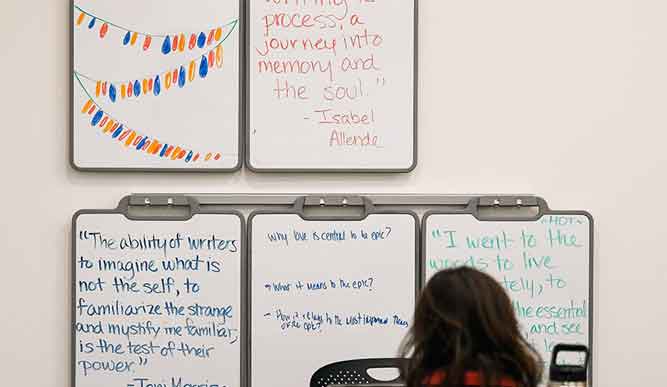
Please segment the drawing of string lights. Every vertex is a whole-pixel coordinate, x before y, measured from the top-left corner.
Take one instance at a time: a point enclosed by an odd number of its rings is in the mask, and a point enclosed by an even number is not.
[[[223,158],[223,153],[195,151],[184,146],[165,143],[130,127],[120,119],[116,118],[104,110],[100,103],[103,98],[115,103],[120,100],[133,99],[145,96],[160,96],[166,91],[184,88],[198,78],[206,79],[211,71],[220,71],[224,65],[224,49],[223,44],[236,29],[239,22],[238,18],[204,32],[194,33],[158,34],[136,31],[96,15],[74,4],[75,12],[79,12],[74,21],[76,27],[87,26],[87,30],[96,31],[101,40],[106,38],[110,28],[118,30],[123,37],[121,42],[123,46],[136,46],[138,42],[144,52],[151,50],[155,39],[162,39],[163,43],[159,46],[162,54],[180,53],[185,51],[192,52],[197,49],[204,51],[187,62],[153,74],[122,81],[99,79],[73,69],[73,77],[88,98],[81,109],[81,114],[89,116],[91,127],[96,128],[123,147],[157,157],[174,160],[181,160],[187,163],[217,161]],[[91,87],[85,87],[86,80]],[[189,34],[189,43],[185,40]]]

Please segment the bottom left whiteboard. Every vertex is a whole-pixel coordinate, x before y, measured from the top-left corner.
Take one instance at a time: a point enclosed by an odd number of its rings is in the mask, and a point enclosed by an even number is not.
[[[73,227],[73,297],[72,310],[73,332],[73,375],[75,387],[136,387],[159,386],[179,387],[192,386],[223,387],[241,387],[241,353],[243,288],[242,271],[244,229],[242,216],[233,213],[197,214],[185,221],[157,221],[131,220],[119,213],[83,212],[75,215]]]

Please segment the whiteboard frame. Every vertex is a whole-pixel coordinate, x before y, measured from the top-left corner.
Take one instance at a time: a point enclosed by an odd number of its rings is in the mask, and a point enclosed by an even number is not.
[[[369,216],[376,215],[409,215],[415,220],[415,271],[414,275],[415,287],[415,305],[421,290],[421,272],[423,271],[420,250],[420,239],[421,225],[420,218],[414,211],[396,208],[375,209],[369,200],[364,200],[365,209],[364,213],[361,217],[344,215],[340,216],[331,215],[318,217],[306,217],[304,210],[304,203],[307,198],[303,197],[297,200],[302,202],[297,204],[294,207],[282,210],[278,209],[260,209],[252,211],[248,217],[247,224],[247,246],[246,271],[247,275],[246,284],[247,307],[246,305],[247,322],[246,331],[247,339],[246,343],[247,347],[246,355],[247,355],[245,372],[246,376],[247,387],[252,387],[252,268],[252,226],[254,218],[259,215],[298,215],[302,220],[315,222],[354,221],[360,222],[366,220]]]
[[[188,216],[172,216],[167,214],[171,206],[160,206],[166,214],[164,216],[154,215],[137,217],[129,213],[130,207],[135,205],[136,200],[131,196],[123,197],[116,208],[106,210],[102,209],[82,210],[77,211],[72,217],[71,240],[71,305],[69,331],[71,335],[70,352],[71,356],[70,377],[70,383],[71,387],[77,387],[77,350],[76,346],[77,338],[76,326],[77,268],[77,222],[80,215],[123,215],[131,221],[146,221],[155,222],[159,221],[176,222],[183,222],[201,214],[226,215],[234,215],[238,217],[240,222],[240,276],[239,280],[240,292],[240,312],[239,325],[240,331],[239,338],[240,370],[239,368],[240,383],[239,387],[246,387],[248,379],[246,360],[248,358],[246,351],[249,347],[247,340],[249,336],[246,331],[248,312],[248,294],[245,289],[249,288],[245,282],[248,277],[246,259],[247,261],[247,224],[244,216],[240,211],[225,209],[221,210],[215,209],[201,209],[197,201],[191,198],[181,197],[175,199],[175,205],[190,207],[190,212]]]
[[[69,137],[69,163],[72,168],[79,172],[135,172],[168,173],[178,172],[199,174],[222,173],[233,173],[241,170],[245,159],[245,140],[244,136],[246,132],[243,128],[245,127],[245,83],[245,48],[246,44],[244,32],[246,19],[245,10],[245,0],[239,0],[239,12],[238,19],[241,26],[238,31],[239,41],[239,70],[238,85],[239,91],[238,121],[237,134],[238,138],[237,153],[237,162],[233,167],[227,168],[166,168],[144,167],[137,168],[129,167],[82,167],[76,164],[74,138],[75,134],[74,93],[75,88],[72,81],[75,63],[74,26],[75,17],[74,8],[77,0],[69,0],[69,30],[70,54],[67,78],[69,87]]]
[[[419,92],[419,11],[418,0],[413,0],[414,8],[413,28],[414,32],[413,65],[413,127],[412,131],[413,143],[412,164],[406,168],[393,169],[391,168],[304,168],[258,168],[253,166],[251,162],[250,120],[251,114],[250,65],[250,29],[251,5],[249,0],[246,4],[247,8],[245,13],[246,21],[244,28],[245,34],[245,57],[246,61],[245,66],[245,98],[244,102],[245,112],[245,165],[248,170],[254,173],[351,173],[359,174],[409,173],[415,170],[418,165],[418,114],[419,102],[418,98]]]
[[[408,194],[338,193],[334,194],[318,193],[269,193],[265,194],[241,193],[232,194],[226,193],[136,193],[122,199],[117,208],[112,210],[79,210],[72,218],[71,258],[74,263],[76,256],[76,220],[79,214],[124,214],[131,218],[127,206],[148,207],[154,204],[168,213],[170,200],[174,205],[190,205],[191,214],[204,213],[231,213],[241,216],[243,241],[242,252],[243,257],[241,287],[242,303],[242,329],[246,329],[241,335],[241,387],[249,387],[251,372],[251,320],[250,282],[251,268],[250,250],[251,218],[252,214],[281,214],[300,213],[294,204],[300,201],[302,206],[340,207],[346,200],[349,205],[365,205],[373,211],[369,213],[410,213],[417,217],[418,238],[416,242],[417,256],[417,295],[421,291],[425,277],[425,238],[423,233],[428,216],[439,214],[465,214],[485,219],[479,212],[480,207],[498,209],[501,213],[504,208],[538,208],[538,215],[533,217],[505,217],[491,221],[535,221],[545,215],[582,215],[589,219],[590,235],[589,248],[590,252],[589,271],[591,284],[589,288],[590,316],[589,322],[590,326],[589,341],[591,356],[589,381],[593,387],[593,372],[595,325],[594,280],[595,226],[593,216],[585,211],[552,211],[543,198],[529,194],[462,194],[458,195],[440,194]],[[75,313],[72,307],[71,323],[72,343],[71,354],[75,355],[76,335],[74,331]],[[74,355],[72,361],[72,387],[74,382],[76,366]],[[346,220],[339,217],[330,220]],[[73,285],[76,278],[73,271]],[[155,220],[165,220],[159,216]],[[360,220],[357,216],[350,220]]]
[[[545,216],[555,215],[570,216],[583,216],[587,218],[589,222],[589,260],[588,264],[589,278],[589,305],[588,310],[589,314],[588,325],[589,337],[588,344],[590,356],[589,365],[589,385],[594,387],[593,380],[593,355],[595,330],[594,321],[595,308],[594,293],[595,285],[594,278],[594,249],[595,245],[594,232],[594,218],[588,211],[564,210],[551,210],[543,199],[537,197],[538,214],[535,216],[500,217],[492,219],[480,216],[479,207],[491,207],[480,204],[481,198],[474,198],[466,208],[461,210],[435,209],[425,212],[421,220],[421,228],[422,232],[420,236],[421,240],[420,246],[421,256],[421,289],[425,288],[426,270],[426,251],[427,235],[426,230],[428,219],[434,215],[456,215],[471,216],[480,222],[537,222]],[[547,362],[551,359],[542,359]],[[545,372],[548,372],[548,368],[545,368]]]

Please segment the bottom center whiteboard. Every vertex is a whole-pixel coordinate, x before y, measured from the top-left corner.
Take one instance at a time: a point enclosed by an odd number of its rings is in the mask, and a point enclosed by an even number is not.
[[[360,221],[321,221],[305,220],[298,214],[276,214],[261,213],[250,216],[251,243],[250,270],[251,314],[250,319],[251,385],[255,387],[295,387],[308,386],[311,376],[321,367],[330,363],[355,359],[395,357],[411,322],[417,286],[418,221],[415,215],[410,213],[373,214]]]

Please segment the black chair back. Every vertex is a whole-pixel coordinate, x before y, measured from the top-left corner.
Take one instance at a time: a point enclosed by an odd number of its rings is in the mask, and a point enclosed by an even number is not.
[[[343,361],[329,364],[316,371],[311,378],[310,383],[310,387],[327,387],[333,385],[360,385],[364,384],[383,385],[395,385],[400,382],[400,377],[390,381],[382,381],[376,379],[367,372],[371,369],[391,368],[398,369],[399,373],[407,361],[407,359],[397,358],[381,358],[379,359],[363,359]]]

